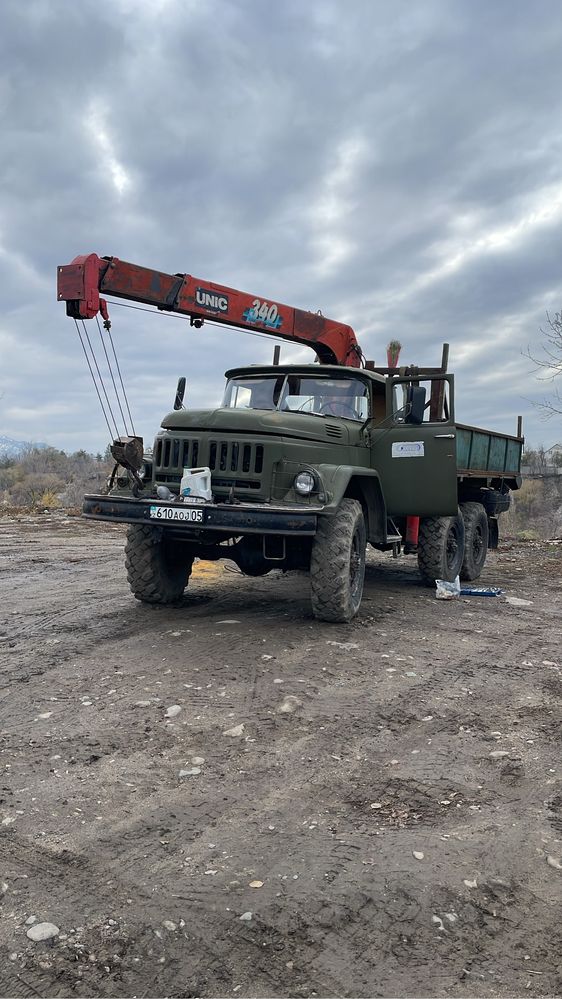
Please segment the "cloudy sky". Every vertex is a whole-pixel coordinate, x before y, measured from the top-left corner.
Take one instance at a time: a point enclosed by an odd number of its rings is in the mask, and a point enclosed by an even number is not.
[[[55,299],[55,268],[82,253],[108,254],[171,273],[186,272],[352,324],[366,355],[383,364],[389,338],[403,341],[403,363],[437,364],[443,340],[451,344],[450,366],[457,376],[457,419],[514,433],[517,413],[523,414],[529,444],[562,441],[562,419],[543,423],[531,403],[547,395],[521,351],[539,342],[545,312],[562,310],[562,4],[557,0],[80,0],[0,0],[0,433],[19,439],[41,440],[65,449],[103,450],[109,437],[72,322]],[[215,405],[221,398],[224,372],[230,365],[270,361],[275,341],[209,325],[197,332],[181,319],[112,307],[113,331],[137,429],[150,440],[172,400],[177,376],[187,374],[189,405]],[[314,357],[283,344],[283,360]]]

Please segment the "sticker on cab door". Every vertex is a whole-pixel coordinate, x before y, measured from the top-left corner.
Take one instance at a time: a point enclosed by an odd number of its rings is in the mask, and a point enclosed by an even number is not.
[[[392,458],[411,458],[424,456],[424,441],[413,442],[409,441],[407,442],[396,442],[392,443]]]

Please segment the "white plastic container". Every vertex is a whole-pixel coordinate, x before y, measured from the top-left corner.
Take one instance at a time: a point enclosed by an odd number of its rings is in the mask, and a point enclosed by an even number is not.
[[[211,473],[209,467],[193,468],[186,468],[183,469],[183,474],[180,485],[180,494],[184,501],[188,503],[195,501],[212,501],[211,482]]]

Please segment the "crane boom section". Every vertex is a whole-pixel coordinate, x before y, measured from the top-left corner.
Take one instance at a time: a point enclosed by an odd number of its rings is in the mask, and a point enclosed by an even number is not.
[[[98,257],[95,253],[77,257],[70,264],[58,267],[57,299],[67,303],[67,314],[75,318],[91,319],[100,312],[107,318],[105,301],[99,296],[106,294],[131,301],[152,305],[162,310],[190,316],[196,326],[204,319],[241,329],[253,330],[311,347],[317,354],[321,362],[352,367],[361,366],[362,353],[353,330],[350,326],[326,318],[319,314],[301,310],[186,274],[170,275],[111,257]]]

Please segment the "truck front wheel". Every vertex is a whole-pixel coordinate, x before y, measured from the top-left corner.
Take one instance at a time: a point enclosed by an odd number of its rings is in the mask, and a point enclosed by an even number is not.
[[[365,521],[361,505],[356,499],[342,499],[339,509],[334,516],[320,519],[318,530],[313,542],[310,567],[311,599],[314,616],[318,619],[333,622],[348,622],[355,616],[360,606],[363,590],[365,570],[366,536]]]
[[[167,604],[172,603],[180,599],[186,587],[193,563],[193,557],[177,553],[167,539],[163,528],[141,525],[132,525],[128,528],[125,549],[127,575],[131,590],[136,599],[146,603]]]
[[[465,531],[464,556],[460,574],[461,579],[470,581],[476,579],[480,576],[486,560],[489,536],[487,515],[484,506],[477,502],[466,502],[460,507],[464,523]]]
[[[463,517],[460,512],[455,516],[426,518],[421,521],[418,542],[418,567],[424,583],[429,586],[433,586],[436,579],[440,579],[451,582],[459,575],[463,561],[465,532]]]

